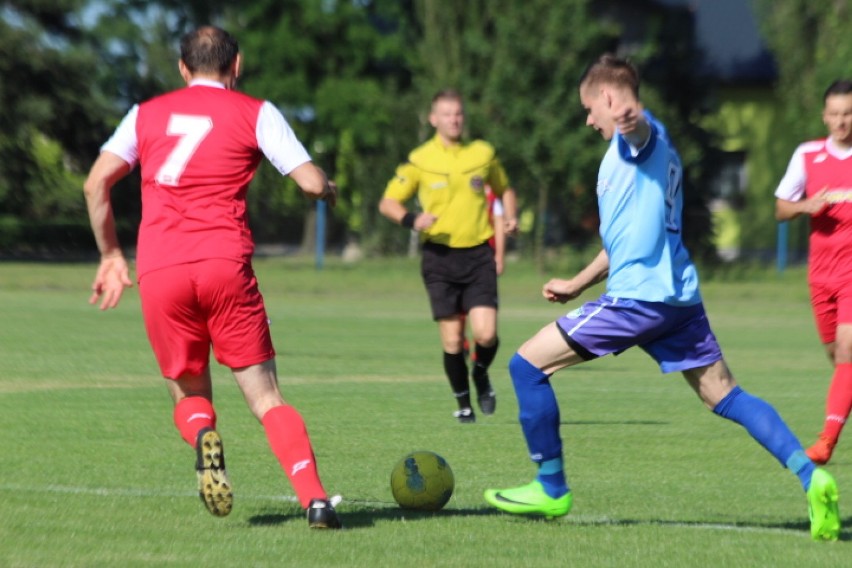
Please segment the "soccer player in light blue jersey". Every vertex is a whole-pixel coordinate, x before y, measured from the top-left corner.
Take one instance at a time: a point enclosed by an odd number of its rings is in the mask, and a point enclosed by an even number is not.
[[[521,346],[508,365],[520,410],[520,421],[532,461],[539,467],[535,481],[515,488],[485,491],[486,502],[509,513],[539,515],[551,518],[568,514],[573,499],[564,472],[559,408],[549,379],[559,369],[638,346],[655,359],[664,373],[679,371],[707,407],[720,416],[742,425],[749,434],[799,479],[807,495],[813,540],[838,540],[840,528],[837,484],[828,472],[813,465],[801,445],[772,406],[740,388],[728,368],[707,319],[699,291],[697,272],[682,241],[682,168],[680,159],[665,129],[639,102],[639,75],[629,62],[606,54],[591,65],[582,76],[579,89],[581,102],[588,113],[586,123],[611,142],[600,166],[597,188],[603,249],[591,263],[571,279],[550,279],[541,290],[548,301],[564,303],[578,297],[584,290],[606,278],[606,293],[547,325]]]

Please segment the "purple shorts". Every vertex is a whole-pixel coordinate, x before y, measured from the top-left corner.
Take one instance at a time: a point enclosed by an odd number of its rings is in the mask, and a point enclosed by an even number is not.
[[[664,373],[687,370],[712,364],[722,358],[722,352],[711,329],[702,303],[689,306],[673,306],[662,303],[627,299],[619,299],[604,295],[597,300],[587,303],[557,320],[557,325],[568,343],[580,356],[587,360],[610,354],[618,354],[636,345],[640,347],[655,359]]]

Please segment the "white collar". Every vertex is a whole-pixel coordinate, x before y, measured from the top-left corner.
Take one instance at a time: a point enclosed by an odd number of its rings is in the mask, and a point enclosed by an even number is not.
[[[830,135],[826,141],[826,147],[830,154],[840,159],[845,159],[852,156],[852,148],[842,149],[838,147],[836,143]]]
[[[201,78],[197,78],[191,80],[188,86],[205,86],[224,89],[225,85],[220,82],[208,79]]]

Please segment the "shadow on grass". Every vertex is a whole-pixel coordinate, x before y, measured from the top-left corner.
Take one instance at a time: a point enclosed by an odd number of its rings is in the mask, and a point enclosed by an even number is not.
[[[458,517],[483,517],[500,515],[504,514],[496,509],[482,508],[454,509],[446,509],[434,512],[404,509],[390,505],[384,508],[366,509],[338,512],[345,529],[366,528],[375,525],[376,521],[388,521],[411,522],[443,518]],[[283,514],[261,514],[250,517],[248,523],[253,526],[268,526],[306,520],[305,513],[300,510],[296,512]]]
[[[515,516],[490,508],[447,509],[435,512],[421,511],[404,509],[388,504],[388,507],[342,512],[340,516],[345,529],[371,528],[378,521],[397,521],[403,523],[454,517],[483,517],[504,516],[509,522],[541,522],[549,525],[562,524],[566,526],[591,527],[627,527],[652,526],[717,531],[790,532],[810,537],[810,524],[806,520],[781,523],[759,523],[712,521],[686,521],[651,519],[580,518],[569,516],[555,520],[549,520],[539,516]],[[305,512],[300,511],[287,514],[262,514],[251,517],[248,523],[254,526],[267,526],[293,522],[305,522]],[[852,515],[841,519],[840,541],[852,541]]]
[[[641,526],[657,526],[677,528],[687,528],[703,530],[758,531],[771,531],[800,533],[806,536],[810,536],[810,523],[804,520],[800,521],[779,523],[760,523],[709,521],[685,521],[650,519],[639,520],[635,519],[613,519],[609,518],[595,519],[581,519],[566,517],[569,524],[579,526],[616,526],[620,527]],[[852,515],[841,519],[841,529],[838,541],[852,541]]]

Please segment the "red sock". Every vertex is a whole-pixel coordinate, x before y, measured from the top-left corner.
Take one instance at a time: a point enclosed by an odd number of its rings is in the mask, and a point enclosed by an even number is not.
[[[822,436],[836,443],[852,408],[852,363],[836,364],[836,366],[828,392],[826,404],[826,418]]]
[[[191,396],[180,400],[174,407],[173,415],[175,424],[182,437],[188,444],[194,448],[196,444],[198,433],[204,428],[215,428],[216,424],[216,414],[211,402],[206,398],[199,396]]]
[[[272,408],[263,416],[262,421],[272,451],[287,474],[303,508],[307,508],[313,498],[326,499],[327,495],[321,484],[311,443],[303,419],[296,409],[291,406],[285,405]]]

